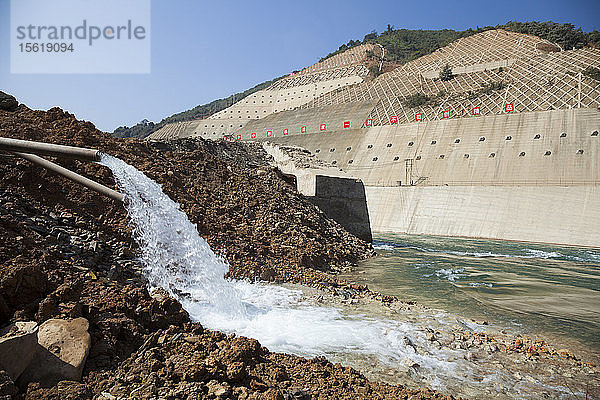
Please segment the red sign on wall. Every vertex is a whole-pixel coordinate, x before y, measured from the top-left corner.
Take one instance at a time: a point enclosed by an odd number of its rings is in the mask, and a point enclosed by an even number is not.
[[[368,126],[372,126],[373,122],[373,120],[371,119],[367,119],[365,125]]]
[[[326,124],[321,124],[320,126],[320,130],[323,131],[327,130],[326,129]]]
[[[505,106],[505,112],[510,112],[514,111],[514,104],[512,103],[507,103]]]
[[[472,112],[473,115],[480,115],[480,107],[473,107]]]
[[[415,120],[417,121],[421,121],[423,120],[423,116],[422,113],[416,113],[415,116]]]
[[[306,126],[302,126],[301,129],[301,133],[305,133],[307,132],[307,128]]]
[[[288,135],[288,129],[286,128],[284,129],[283,130],[283,135]]]
[[[237,135],[237,140],[241,140],[242,135],[240,134]]]
[[[397,123],[398,121],[398,120],[397,116],[390,116],[390,123],[393,124]]]
[[[272,131],[267,131],[266,134],[267,137],[271,137],[272,135]]]
[[[443,113],[442,118],[449,118],[450,116],[450,110],[444,110]]]
[[[350,128],[350,121],[344,121],[343,126],[343,128]]]
[[[256,138],[256,133],[251,133],[251,138]]]

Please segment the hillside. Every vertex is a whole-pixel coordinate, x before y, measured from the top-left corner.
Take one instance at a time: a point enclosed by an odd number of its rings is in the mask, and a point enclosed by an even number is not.
[[[283,77],[279,77],[272,80],[261,83],[243,92],[234,94],[226,98],[218,99],[206,104],[197,106],[189,110],[184,111],[165,118],[158,123],[151,122],[145,119],[137,124],[130,127],[124,126],[116,128],[112,135],[119,138],[125,138],[130,137],[143,138],[147,136],[169,123],[205,118],[228,107],[237,101],[246,97],[251,94],[264,89]]]
[[[419,30],[395,29],[390,24],[382,34],[372,32],[364,36],[363,40],[351,40],[320,60],[324,61],[347,50],[362,44],[379,44],[385,48],[385,61],[392,66],[402,64],[432,53],[458,39],[471,36],[492,29],[502,29],[536,36],[559,45],[564,49],[580,48],[588,46],[600,46],[600,32],[594,31],[586,33],[571,24],[560,24],[552,22],[516,22],[512,21],[503,25],[491,26],[461,31],[447,30]],[[164,119],[157,123],[145,120],[131,127],[123,126],[117,128],[112,134],[116,137],[132,137],[145,138],[169,123],[202,119],[219,112],[250,95],[268,87],[285,76],[282,76],[255,86],[245,91],[178,113]]]

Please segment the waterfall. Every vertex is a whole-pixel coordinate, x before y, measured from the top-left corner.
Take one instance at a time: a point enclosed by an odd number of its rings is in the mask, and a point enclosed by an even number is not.
[[[141,250],[140,258],[151,287],[160,287],[168,291],[171,296],[178,299],[209,304],[218,312],[243,318],[244,310],[239,292],[224,276],[229,269],[225,260],[214,253],[206,241],[200,237],[194,224],[190,222],[186,214],[180,209],[180,205],[172,200],[162,192],[160,185],[132,166],[117,158],[103,154],[100,163],[110,168],[122,193],[133,231],[133,237]]]

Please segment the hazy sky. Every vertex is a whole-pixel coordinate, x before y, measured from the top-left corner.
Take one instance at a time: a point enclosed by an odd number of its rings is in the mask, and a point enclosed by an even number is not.
[[[528,20],[568,22],[587,30],[600,30],[600,0],[558,0],[531,1],[525,0],[463,1],[441,0],[417,1],[329,1],[325,0],[275,1],[232,1],[152,0],[151,51],[151,73],[142,75],[29,75],[11,74],[9,52],[10,0],[0,0],[0,90],[10,93],[32,108],[41,109],[59,106],[75,114],[78,118],[92,121],[100,129],[110,131],[121,125],[132,125],[145,118],[156,121],[172,114],[246,89],[259,83],[312,64],[351,39],[360,39],[372,30],[383,31],[388,23],[397,28],[418,29],[449,29],[460,30],[504,23],[510,20]]]

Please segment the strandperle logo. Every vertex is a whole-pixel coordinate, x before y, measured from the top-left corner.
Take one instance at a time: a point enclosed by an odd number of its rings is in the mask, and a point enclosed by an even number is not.
[[[30,24],[26,26],[19,26],[16,28],[17,32],[17,39],[22,40],[26,39],[31,40],[72,40],[74,39],[87,40],[89,45],[93,45],[94,41],[101,39],[111,40],[132,39],[142,40],[146,39],[146,27],[139,25],[134,25],[132,20],[127,20],[127,23],[123,25],[109,25],[101,27],[96,25],[91,25],[84,19],[81,25],[75,27],[69,26],[42,26]]]
[[[11,73],[150,73],[150,0],[11,0]]]

